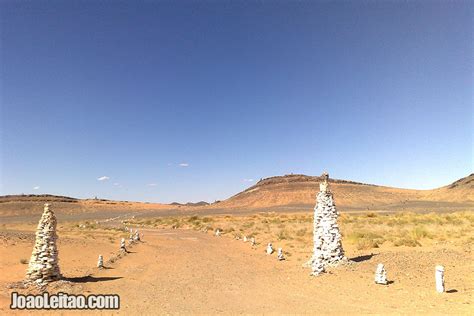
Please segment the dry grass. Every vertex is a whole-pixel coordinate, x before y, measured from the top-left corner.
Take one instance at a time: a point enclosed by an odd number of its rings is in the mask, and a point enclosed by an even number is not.
[[[471,243],[474,239],[474,212],[438,213],[432,213],[424,214],[407,212],[394,214],[378,214],[370,211],[370,213],[354,215],[346,213],[339,216],[339,222],[344,244],[352,246],[359,250],[377,248],[384,246],[396,246],[420,247],[441,242],[449,242],[464,245]],[[279,214],[270,212],[247,216],[229,216],[201,217],[197,215],[139,220],[132,220],[130,224],[154,227],[191,229],[211,232],[218,228],[224,236],[233,238],[246,236],[256,238],[263,243],[270,242],[277,242],[286,248],[296,248],[305,251],[311,243],[312,237],[312,225],[313,217],[311,213],[303,214]]]

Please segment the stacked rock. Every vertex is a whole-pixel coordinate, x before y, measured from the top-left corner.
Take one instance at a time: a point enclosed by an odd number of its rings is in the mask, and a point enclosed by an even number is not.
[[[388,283],[387,278],[387,274],[383,264],[381,263],[379,264],[378,265],[375,274],[375,283],[378,284],[387,285]]]
[[[244,236],[243,238],[243,242],[247,242],[248,240],[247,236]]]
[[[277,259],[280,261],[285,260],[285,258],[283,254],[282,248],[278,248],[278,252],[277,255],[278,253]]]
[[[124,238],[121,238],[120,248],[122,251],[126,251],[126,247],[125,240]]]
[[[216,238],[217,237],[221,236],[221,233],[219,229],[216,229],[215,234]]]
[[[313,255],[308,264],[311,266],[313,275],[318,275],[325,271],[325,267],[330,265],[334,266],[342,261],[346,261],[341,241],[341,236],[337,222],[338,214],[333,198],[333,196],[329,189],[329,175],[323,172],[322,179],[323,180],[320,184],[320,191],[317,196],[317,204],[314,210],[313,237],[314,244]]]
[[[274,250],[272,244],[273,243],[268,243],[266,250],[266,253],[270,255],[274,252]]]
[[[250,241],[252,246],[255,246],[256,245],[256,241],[254,237],[252,237]]]
[[[35,282],[40,285],[45,285],[52,281],[60,279],[61,277],[58,261],[58,252],[56,242],[58,237],[56,231],[57,221],[53,212],[49,208],[50,204],[44,204],[44,211],[37,227],[35,243],[29,263],[29,266],[27,272],[27,281]]]
[[[436,290],[437,292],[442,293],[445,291],[444,271],[445,271],[443,266],[439,265],[438,264],[435,268],[435,272]]]
[[[138,230],[135,230],[135,232],[133,238],[134,241],[140,241],[140,236]]]
[[[99,255],[97,265],[98,268],[103,268],[103,256],[101,255]]]

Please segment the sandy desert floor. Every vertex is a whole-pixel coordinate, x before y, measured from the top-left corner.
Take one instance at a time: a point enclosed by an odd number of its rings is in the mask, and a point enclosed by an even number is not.
[[[253,247],[248,243],[235,239],[237,234],[228,232],[221,237],[215,237],[212,233],[188,227],[172,229],[163,225],[149,228],[136,225],[144,235],[143,241],[132,246],[129,253],[100,271],[95,267],[99,253],[106,260],[118,252],[119,238],[127,234],[112,227],[97,227],[85,230],[77,228],[77,224],[63,223],[58,227],[59,235],[60,266],[66,281],[52,283],[48,288],[48,292],[61,292],[81,294],[116,293],[121,296],[121,314],[257,313],[386,314],[472,314],[474,287],[471,233],[465,239],[454,241],[421,240],[423,247],[394,246],[388,241],[378,246],[361,247],[359,243],[345,242],[346,255],[354,261],[351,265],[338,267],[321,276],[311,278],[310,271],[301,266],[311,255],[311,243],[307,242],[310,231],[300,239],[272,237],[272,229],[257,236],[257,245]],[[10,224],[3,228],[0,250],[1,265],[0,284],[1,289],[0,306],[2,314],[9,312],[10,294],[13,290],[31,294],[31,289],[12,289],[11,285],[23,279],[27,266],[24,259],[28,259],[32,250],[34,225]],[[435,291],[434,268],[436,264],[445,265],[447,293],[439,294]],[[385,264],[391,284],[385,286],[375,285],[373,281],[376,265],[381,262]],[[286,249],[287,261],[278,261],[275,255],[265,255],[264,248],[269,241]],[[212,219],[214,224],[239,223],[245,227],[249,225],[247,217],[237,218],[226,217]],[[180,219],[187,222],[196,222],[196,217]],[[311,223],[302,223],[305,228]],[[473,224],[463,222],[466,227]]]

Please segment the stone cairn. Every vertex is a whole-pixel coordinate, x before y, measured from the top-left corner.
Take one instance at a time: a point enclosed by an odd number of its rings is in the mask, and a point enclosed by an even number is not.
[[[138,231],[139,230],[135,230],[135,232],[133,236],[133,240],[136,241],[140,241],[140,235]]]
[[[121,250],[126,252],[126,246],[125,239],[123,238],[121,238],[120,247]]]
[[[253,236],[250,240],[252,246],[255,246],[256,245],[256,241],[254,237]]]
[[[387,278],[387,274],[383,264],[381,263],[379,264],[378,265],[375,274],[375,283],[378,284],[387,285],[388,283]]]
[[[437,265],[435,269],[435,273],[436,289],[437,292],[441,293],[445,292],[444,276],[444,272],[445,270],[443,266],[439,265]]]
[[[285,260],[285,258],[283,254],[282,248],[278,248],[277,257],[278,260],[280,261]]]
[[[344,252],[341,241],[341,236],[337,222],[338,214],[333,198],[333,196],[329,189],[329,176],[326,172],[321,176],[322,180],[320,184],[320,191],[317,196],[317,204],[314,209],[313,238],[314,243],[313,256],[306,265],[312,267],[312,275],[318,275],[325,271],[325,266],[334,266],[342,262],[347,262],[347,258],[344,256]]]
[[[218,229],[216,229],[215,234],[216,238],[217,237],[221,236],[221,231]]]
[[[273,243],[268,243],[266,250],[266,253],[270,255],[274,252],[274,250],[272,244]]]
[[[35,282],[39,285],[46,285],[52,281],[60,279],[61,277],[58,261],[58,252],[56,242],[58,237],[56,231],[57,221],[53,211],[49,209],[50,204],[44,204],[44,211],[39,222],[37,227],[35,243],[29,263],[29,266],[27,272],[27,282]]]
[[[248,240],[247,236],[244,236],[243,238],[243,242],[247,242]]]
[[[104,267],[103,262],[103,256],[101,255],[99,255],[97,265],[98,268],[102,268]]]

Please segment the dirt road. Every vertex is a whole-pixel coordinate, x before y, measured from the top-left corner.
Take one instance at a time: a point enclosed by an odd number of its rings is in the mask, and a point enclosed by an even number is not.
[[[255,250],[248,243],[192,231],[178,230],[144,230],[145,242],[135,247],[132,253],[123,258],[111,269],[100,271],[96,277],[110,277],[110,281],[86,283],[83,289],[91,293],[119,293],[122,299],[121,312],[137,314],[152,313],[301,313],[309,312],[334,313],[466,313],[472,305],[472,299],[463,287],[461,279],[457,289],[452,289],[454,278],[449,274],[448,289],[454,293],[436,294],[432,279],[433,265],[427,264],[427,275],[410,279],[410,267],[388,286],[376,286],[373,282],[373,270],[379,260],[385,261],[393,281],[395,270],[388,261],[390,256],[360,257],[354,266],[341,268],[333,273],[314,278],[309,276],[309,270],[301,268],[301,263],[290,258],[282,262],[277,261],[275,255],[269,256],[264,253],[262,244]]]
[[[189,230],[143,230],[145,241],[132,247],[130,253],[103,270],[97,270],[90,265],[95,256],[89,243],[69,249],[69,242],[60,245],[60,251],[68,260],[61,263],[63,275],[74,281],[72,287],[60,289],[68,293],[118,293],[121,297],[121,308],[119,313],[129,314],[250,313],[311,313],[336,314],[359,313],[391,314],[396,313],[467,314],[473,310],[473,291],[472,266],[465,257],[471,254],[446,250],[442,251],[412,250],[394,252],[386,251],[373,255],[353,256],[357,253],[347,253],[357,261],[353,265],[338,268],[331,273],[311,278],[308,270],[301,267],[304,258],[289,257],[286,261],[278,262],[275,255],[265,255],[263,242],[254,249],[249,243]],[[443,261],[447,270],[447,288],[450,293],[439,294],[434,291],[434,265]],[[373,283],[374,270],[378,262],[386,263],[389,279],[395,283],[386,286],[378,286]],[[30,246],[27,242],[23,248],[17,245],[19,252],[29,253]],[[19,268],[14,258],[11,265],[23,273],[24,266]],[[0,249],[0,255],[4,255],[7,249]],[[3,312],[7,311],[6,306],[2,304]],[[92,271],[90,278],[84,276]],[[83,267],[86,261],[89,268]],[[7,294],[2,301],[6,303]]]

